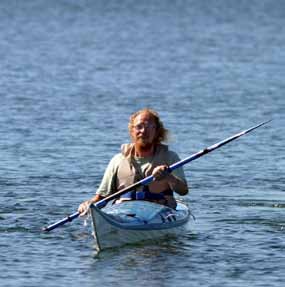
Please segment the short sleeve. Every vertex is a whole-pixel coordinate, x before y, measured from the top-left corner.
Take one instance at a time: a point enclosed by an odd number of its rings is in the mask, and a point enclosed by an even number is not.
[[[168,164],[171,165],[178,162],[179,160],[180,162],[180,159],[178,155],[173,151],[169,151],[169,157],[168,161],[169,160]],[[185,181],[186,182],[185,174],[183,168],[184,167],[179,167],[181,168],[178,168],[174,170],[173,170],[172,174],[177,177]]]
[[[122,156],[121,154],[116,154],[110,161],[104,173],[104,175],[100,184],[96,192],[96,194],[100,195],[104,197],[108,196],[115,192],[116,190],[116,175],[120,160],[121,160]]]

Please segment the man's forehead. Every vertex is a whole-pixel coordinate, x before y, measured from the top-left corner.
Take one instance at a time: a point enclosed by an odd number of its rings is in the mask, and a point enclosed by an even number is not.
[[[148,112],[144,112],[142,113],[141,113],[135,117],[134,122],[141,122],[146,121],[151,122],[149,121],[153,122],[154,120],[153,116],[149,113]]]

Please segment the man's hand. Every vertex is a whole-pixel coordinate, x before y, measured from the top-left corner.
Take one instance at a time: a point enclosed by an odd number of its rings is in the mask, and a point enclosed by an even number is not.
[[[88,201],[85,201],[79,205],[78,210],[79,214],[80,212],[80,217],[81,217],[87,214],[87,213],[92,202],[89,201],[91,200],[86,200]]]
[[[171,174],[169,173],[168,169],[168,166],[166,165],[162,165],[155,167],[153,170],[152,175],[154,178],[154,179],[158,181],[164,179]]]

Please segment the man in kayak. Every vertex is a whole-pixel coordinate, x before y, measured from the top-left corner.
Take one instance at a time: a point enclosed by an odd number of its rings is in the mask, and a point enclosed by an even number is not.
[[[176,203],[173,192],[183,195],[188,194],[188,187],[185,178],[183,168],[178,168],[171,173],[168,172],[168,166],[180,160],[178,156],[175,152],[169,150],[167,145],[161,143],[167,140],[167,135],[168,131],[164,127],[159,117],[158,113],[150,109],[144,109],[135,113],[130,117],[130,121],[128,127],[132,143],[122,145],[121,152],[112,158],[106,170],[101,183],[94,197],[89,200],[83,202],[78,209],[80,215],[84,215],[87,211],[90,205],[150,175],[154,176],[155,180],[147,186],[140,187],[123,195],[116,201],[131,200],[146,200],[155,202],[175,208]]]

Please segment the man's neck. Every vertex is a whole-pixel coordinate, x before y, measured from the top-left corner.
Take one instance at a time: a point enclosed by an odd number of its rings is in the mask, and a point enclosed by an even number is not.
[[[154,152],[155,152],[155,148],[154,145],[143,146],[139,145],[135,145],[135,156],[138,157],[148,157],[153,156]]]

